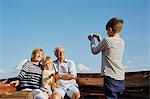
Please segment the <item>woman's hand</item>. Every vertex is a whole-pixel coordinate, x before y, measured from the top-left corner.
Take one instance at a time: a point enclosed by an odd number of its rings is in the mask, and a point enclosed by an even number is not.
[[[10,86],[15,86],[15,87],[19,85],[19,80],[14,81],[10,82]]]

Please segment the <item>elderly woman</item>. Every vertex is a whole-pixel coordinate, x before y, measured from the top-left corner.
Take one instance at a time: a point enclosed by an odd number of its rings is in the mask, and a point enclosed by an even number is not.
[[[19,80],[13,81],[10,83],[13,84],[18,87],[16,88],[20,91],[24,91],[29,90],[34,92],[35,99],[43,99],[42,94],[41,96],[42,90],[40,88],[42,84],[42,77],[43,65],[41,64],[43,60],[44,56],[44,51],[40,48],[36,48],[32,51],[31,60],[32,61],[27,61],[23,66],[20,73],[17,78]]]

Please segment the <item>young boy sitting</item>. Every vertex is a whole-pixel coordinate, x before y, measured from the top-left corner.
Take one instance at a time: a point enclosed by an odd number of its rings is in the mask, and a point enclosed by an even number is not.
[[[46,97],[46,99],[50,99],[52,94],[53,87],[55,86],[55,81],[52,80],[56,79],[52,76],[55,74],[55,67],[53,66],[53,62],[51,57],[47,56],[46,57],[44,61],[44,67],[42,81],[43,86],[45,90],[45,92],[46,92],[48,93],[44,94],[44,97]],[[49,95],[46,95],[47,94]]]

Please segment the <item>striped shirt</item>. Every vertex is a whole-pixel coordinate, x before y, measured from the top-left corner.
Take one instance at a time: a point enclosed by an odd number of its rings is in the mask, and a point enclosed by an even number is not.
[[[41,85],[42,75],[42,71],[41,66],[34,65],[33,63],[28,61],[29,62],[26,62],[23,66],[21,71],[17,78],[18,78],[20,82],[19,85],[19,90],[25,89],[26,88],[35,89],[39,89]]]
[[[95,45],[95,43],[94,38],[91,42],[91,49],[93,54],[99,54],[97,53],[102,52],[102,62],[101,71],[101,75],[110,76],[110,77],[115,79],[118,80],[124,80],[125,78],[125,71],[122,63],[122,59],[124,50],[124,42],[122,38],[110,37],[106,37],[108,38],[105,38],[100,42],[98,46]]]

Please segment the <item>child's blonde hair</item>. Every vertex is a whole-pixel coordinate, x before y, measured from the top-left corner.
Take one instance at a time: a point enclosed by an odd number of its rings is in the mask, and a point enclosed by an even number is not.
[[[51,61],[53,59],[49,56],[46,56],[44,60],[44,64],[46,61]]]

